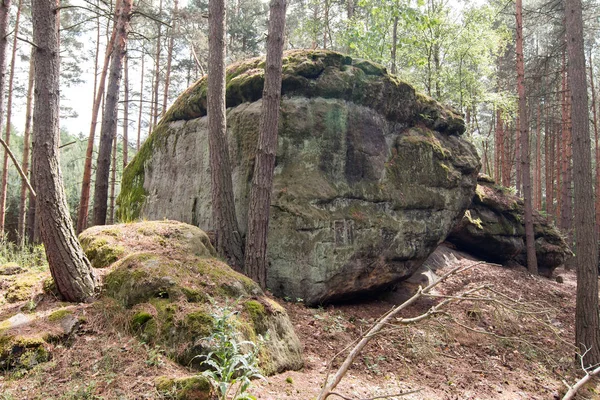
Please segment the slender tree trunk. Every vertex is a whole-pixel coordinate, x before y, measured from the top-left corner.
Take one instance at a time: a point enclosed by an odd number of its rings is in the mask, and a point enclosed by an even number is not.
[[[10,6],[11,0],[0,0],[0,127],[3,125],[5,109],[4,99],[6,91],[6,59],[8,44],[8,20],[10,12]],[[4,211],[5,205],[3,202],[0,206],[0,211],[2,223],[0,227],[0,236],[4,235]],[[6,152],[4,158],[5,162],[5,166],[3,171],[7,172],[7,164],[8,160]],[[10,131],[9,128],[6,132],[6,138],[9,139]],[[5,193],[5,189],[1,191]]]
[[[596,225],[596,233],[598,236],[598,240],[600,240],[600,163],[600,152],[598,128],[598,124],[596,100],[595,86],[592,61],[593,59],[590,51],[589,61],[590,65],[589,72],[590,70],[590,78],[592,101],[592,105],[591,105],[593,117],[594,137],[595,161],[596,162],[595,169],[595,203]]]
[[[245,252],[245,271],[246,275],[257,282],[262,288],[266,290],[267,274],[267,242],[274,168],[277,149],[277,141],[282,75],[282,60],[285,26],[286,0],[271,0],[267,44],[267,52],[265,68],[265,81],[262,102],[262,107],[259,125],[259,138],[249,202],[248,221],[248,229]]]
[[[533,224],[533,216],[532,197],[530,159],[527,108],[527,102],[525,94],[524,73],[523,44],[523,27],[522,0],[516,0],[516,54],[517,76],[517,84],[519,100],[519,115],[521,131],[520,133],[521,141],[521,169],[523,184],[526,247],[527,251],[527,265],[528,271],[532,274],[537,275],[538,271]]]
[[[207,100],[209,144],[211,173],[213,222],[217,251],[229,262],[231,266],[239,270],[243,269],[243,244],[236,217],[232,180],[231,167],[226,136],[225,89],[225,56],[226,52],[225,39],[226,15],[224,0],[209,0],[209,62]]]
[[[537,127],[536,142],[537,146],[536,151],[535,174],[535,207],[538,211],[542,209],[542,170],[541,159],[542,161],[541,152],[541,115],[542,111],[540,102],[538,102],[537,107]]]
[[[17,12],[13,29],[13,40],[11,62],[8,84],[6,115],[5,144],[10,147],[11,127],[13,90],[17,49],[20,19],[21,13],[22,0],[19,0],[17,8]],[[8,171],[9,159],[8,152],[4,150],[2,177],[0,189],[0,233],[4,233],[5,229],[6,207],[6,202],[8,186]],[[4,95],[1,91],[0,95]]]
[[[92,163],[95,135],[98,116],[101,104],[103,100],[106,80],[106,76],[108,72],[109,64],[115,42],[117,31],[115,26],[112,31],[112,33],[107,45],[103,68],[101,74],[92,110],[92,118],[88,140],[83,174],[77,225],[76,230],[78,234],[87,228],[88,222],[89,205],[92,170]],[[116,0],[117,4],[114,6],[119,10],[121,0]]]
[[[576,326],[576,337],[575,344],[581,355],[586,354],[582,362],[585,367],[594,366],[600,363],[600,327],[598,311],[598,257],[595,227],[594,199],[591,160],[591,145],[589,132],[588,99],[586,80],[581,0],[565,0],[567,43],[569,59],[569,76],[572,104],[573,142],[573,161],[574,167],[576,247],[575,263],[577,267]]]
[[[169,39],[166,74],[165,75],[165,83],[163,101],[161,116],[164,116],[167,108],[168,102],[168,97],[170,84],[170,80],[172,61],[174,46],[175,35],[177,34],[178,18],[178,2],[179,1],[175,0],[173,12],[171,33]]]
[[[32,107],[33,101],[34,71],[34,60],[35,48],[32,47],[30,59],[28,81],[28,85],[26,103],[26,108],[25,125],[23,143],[23,156],[22,161],[23,171],[27,176],[29,173],[29,168],[30,152]],[[27,183],[23,180],[21,185],[18,227],[18,239],[20,243],[23,243],[25,239],[25,228],[27,208],[26,209],[27,191]]]
[[[154,127],[153,123],[154,119],[155,105],[158,99],[154,96],[157,95],[157,94],[155,90],[155,76],[156,75],[152,74],[151,79],[151,84],[150,88],[151,92],[151,96],[150,111],[148,127],[148,136],[150,135]]]
[[[544,140],[545,148],[545,181],[546,203],[546,212],[548,221],[552,220],[553,210],[553,204],[554,200],[553,193],[553,173],[554,157],[552,133],[552,127],[550,123],[549,111],[550,107],[548,106],[545,108],[546,112],[546,119]]]
[[[106,224],[109,176],[111,157],[111,148],[116,134],[119,88],[122,72],[123,59],[126,53],[126,48],[127,36],[130,29],[129,21],[131,17],[132,5],[133,0],[121,0],[120,9],[117,9],[118,16],[116,28],[117,34],[115,40],[114,52],[111,61],[110,73],[103,116],[97,162],[94,191],[94,225],[102,225]]]
[[[38,210],[41,233],[51,273],[59,292],[68,301],[80,302],[91,300],[95,289],[95,275],[77,239],[70,218],[62,181],[59,159],[59,131],[58,127],[59,115],[59,56],[57,20],[58,15],[54,2],[43,0],[32,0],[33,40],[36,45],[35,60],[35,101],[33,118],[34,122],[33,130],[36,143],[33,150],[33,163],[38,193]]]
[[[155,63],[154,88],[154,92],[153,115],[152,126],[153,128],[157,125],[159,113],[159,97],[160,75],[161,44],[162,36],[162,24],[158,22],[158,33],[156,43]],[[163,6],[163,0],[160,0],[159,5],[159,15],[161,15]]]
[[[128,136],[129,118],[129,93],[128,60],[129,58],[126,53],[123,60],[124,63],[123,68],[124,79],[123,86],[124,99],[123,118],[123,169],[127,166],[128,160],[128,154],[129,140]]]
[[[397,31],[399,19],[398,15],[394,15],[393,28],[392,38],[391,59],[391,73],[396,75],[397,71],[396,65],[397,59]],[[396,9],[394,12],[398,12]]]
[[[117,166],[117,137],[116,134],[113,141],[112,154],[111,170],[110,187],[110,193],[109,200],[110,202],[108,216],[107,215],[108,224],[114,224],[115,195],[116,176]]]
[[[144,70],[145,64],[144,66],[145,55],[142,50],[141,70],[140,89],[139,108],[137,132],[136,152],[139,152],[140,147],[141,143],[141,131],[142,121],[143,105],[144,83]]]
[[[523,129],[529,128],[526,126],[522,128],[525,123],[521,119],[519,110],[519,116],[517,116],[516,121],[515,139],[514,156],[513,160],[514,162],[516,174],[515,175],[515,184],[516,192],[517,196],[521,197],[522,193],[522,167],[521,158],[522,148],[521,150],[522,142],[522,138],[521,134]]]

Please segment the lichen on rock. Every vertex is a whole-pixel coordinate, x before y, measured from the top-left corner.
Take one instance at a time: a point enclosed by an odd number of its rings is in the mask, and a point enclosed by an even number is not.
[[[237,311],[234,322],[241,339],[257,341],[260,334],[265,336],[260,367],[267,374],[302,367],[301,347],[285,310],[273,304],[252,280],[234,271],[223,262],[215,258],[216,254],[206,234],[197,227],[173,221],[145,222],[91,228],[81,234],[83,248],[85,252],[99,240],[105,240],[105,246],[118,246],[124,249],[121,258],[109,266],[109,271],[104,278],[103,293],[106,298],[117,302],[129,322],[129,331],[151,346],[158,345],[166,351],[169,356],[185,366],[199,367],[202,355],[211,351],[203,339],[212,334],[214,317],[223,307],[234,307]],[[264,308],[260,318],[245,306],[252,303],[272,305]]]
[[[462,215],[472,196],[480,164],[474,146],[460,136],[464,131],[464,122],[456,112],[421,94],[377,64],[331,51],[302,51],[284,53],[280,125],[272,200],[268,255],[270,262],[267,285],[275,295],[304,299],[310,305],[339,300],[379,290],[411,275],[443,239]],[[212,223],[206,108],[206,79],[201,79],[182,94],[166,114],[138,155],[125,171],[119,203],[119,213],[157,220],[165,218],[182,221],[210,231]],[[264,59],[257,58],[234,64],[227,69],[228,136],[237,214],[241,232],[245,234],[250,183],[252,179],[261,105]]]

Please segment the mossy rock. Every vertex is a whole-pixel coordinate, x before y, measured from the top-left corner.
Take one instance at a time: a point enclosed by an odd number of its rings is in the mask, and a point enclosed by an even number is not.
[[[239,310],[233,322],[242,340],[258,341],[259,334],[265,336],[260,367],[267,374],[289,369],[302,368],[301,348],[285,310],[266,297],[257,284],[214,257],[215,253],[205,233],[196,227],[172,221],[155,222],[144,222],[92,228],[82,233],[83,243],[92,243],[98,238],[110,238],[106,242],[126,248],[124,256],[110,266],[104,280],[103,293],[108,302],[116,301],[120,306],[120,312],[129,320],[129,331],[149,345],[157,345],[166,350],[168,355],[185,366],[199,367],[201,354],[206,354],[211,350],[205,339],[213,333],[215,316],[225,307],[233,307]],[[250,311],[245,304],[255,305]]]
[[[209,380],[205,377],[201,375],[195,375],[195,376],[179,378],[172,378],[164,376],[156,378],[155,383],[156,390],[163,396],[167,398],[173,398],[179,400],[215,400],[218,398]]]
[[[14,275],[23,272],[24,269],[18,264],[14,262],[9,262],[2,265],[0,265],[0,275]]]
[[[12,276],[4,292],[4,295],[7,302],[12,303],[21,302],[33,298],[40,288],[42,280],[48,273],[40,272],[31,271],[18,274]]]
[[[30,369],[41,363],[51,360],[51,355],[48,343],[43,339],[39,337],[33,337],[16,335],[14,336],[9,333],[2,333],[0,336],[0,370],[23,369]]]
[[[474,146],[461,137],[465,123],[457,112],[422,94],[375,63],[335,52],[301,50],[284,53],[277,156],[273,186],[269,243],[267,287],[277,296],[303,299],[309,306],[343,300],[379,291],[411,275],[460,220],[473,195],[480,163]],[[208,231],[213,229],[210,169],[206,109],[206,81],[204,77],[186,90],[171,107],[125,172],[118,202],[120,213],[153,220],[171,219],[186,222]],[[242,237],[246,233],[249,197],[259,130],[264,74],[264,59],[257,58],[234,64],[227,69],[227,125],[236,213]],[[232,297],[245,292],[235,285],[220,284]]]
[[[512,194],[507,189],[497,185],[489,176],[484,175],[479,177],[475,195],[470,206],[461,222],[456,226],[448,237],[448,240],[462,250],[494,263],[527,265],[525,241],[524,214],[523,200]],[[555,268],[561,265],[572,254],[560,231],[546,218],[534,210],[534,235],[539,274],[551,276]]]

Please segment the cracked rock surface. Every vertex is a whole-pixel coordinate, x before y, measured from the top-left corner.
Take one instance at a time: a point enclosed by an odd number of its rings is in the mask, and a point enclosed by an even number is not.
[[[462,216],[474,193],[480,163],[474,146],[461,137],[465,124],[455,112],[422,95],[377,64],[327,51],[297,51],[284,54],[284,71],[279,134],[270,220],[268,286],[275,295],[304,300],[309,305],[341,300],[378,291],[411,275],[444,239]],[[174,219],[195,225],[205,230],[211,230],[210,175],[205,101],[206,81],[201,80],[180,96],[126,170],[119,205],[121,218]],[[237,216],[242,234],[246,232],[248,199],[253,170],[261,108],[262,74],[261,59],[254,59],[229,67],[228,72],[227,115],[229,148],[232,164]]]

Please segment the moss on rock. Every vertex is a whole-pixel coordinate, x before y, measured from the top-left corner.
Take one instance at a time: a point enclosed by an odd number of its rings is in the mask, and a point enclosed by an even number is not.
[[[48,344],[41,337],[15,336],[11,336],[9,333],[0,334],[0,370],[21,369],[30,369],[40,363],[50,361],[51,355]]]
[[[158,392],[165,397],[172,398],[179,400],[216,400],[217,396],[209,380],[205,377],[201,375],[195,375],[195,376],[179,378],[172,378],[164,376],[156,378],[155,382],[155,386]]]
[[[214,331],[213,316],[224,307],[239,307],[241,312],[236,314],[233,322],[242,337],[248,340],[256,340],[259,334],[268,334],[269,338],[264,345],[265,358],[269,362],[261,365],[266,374],[289,368],[297,369],[302,366],[300,345],[285,311],[264,296],[258,285],[214,257],[215,253],[205,233],[198,228],[172,221],[153,221],[91,229],[82,234],[82,242],[89,245],[99,238],[107,238],[106,229],[114,233],[107,240],[108,245],[121,245],[127,249],[123,258],[112,264],[104,279],[103,292],[109,302],[116,300],[121,308],[119,312],[125,315],[129,330],[144,342],[164,348],[169,356],[186,366],[199,367],[199,355],[207,354],[210,350],[204,340]],[[257,317],[262,307],[264,314],[262,318]]]

